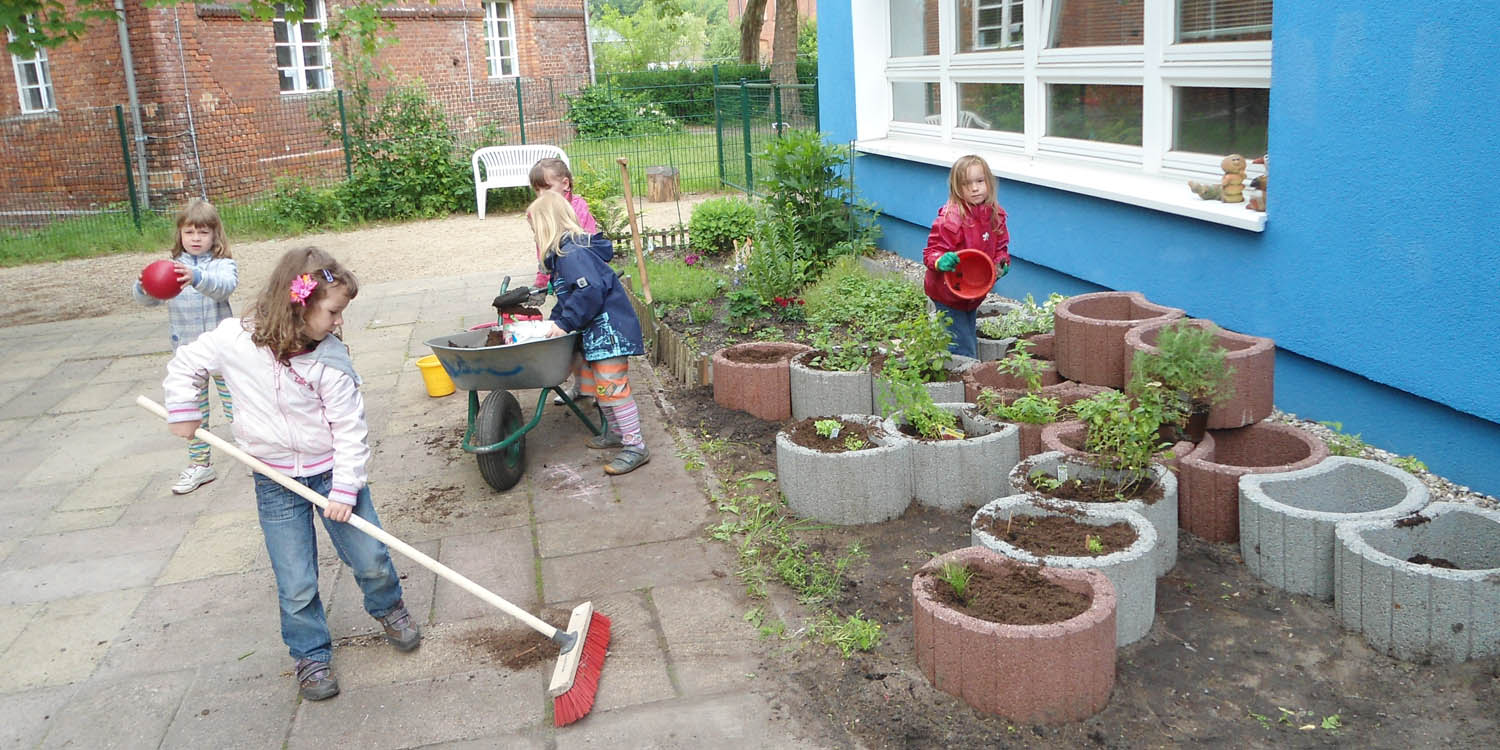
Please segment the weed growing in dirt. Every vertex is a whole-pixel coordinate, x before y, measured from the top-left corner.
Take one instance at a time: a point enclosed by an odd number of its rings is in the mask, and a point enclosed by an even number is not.
[[[964,602],[968,602],[968,587],[973,575],[972,571],[964,564],[954,561],[947,561],[941,566],[938,572],[938,578],[944,582],[951,588],[958,599]]]
[[[1104,547],[1100,539],[1091,535],[1086,535],[1085,540],[1085,546],[1088,552],[1092,554],[1099,554],[1104,551]]]
[[[813,627],[813,635],[822,642],[837,647],[846,660],[856,651],[871,651],[883,641],[884,634],[879,622],[862,618],[862,610],[841,619],[830,611],[824,613]]]
[[[843,444],[846,451],[852,452],[861,450],[869,446],[865,440],[853,435],[846,437]]]
[[[702,456],[696,448],[687,447],[677,450],[675,455],[684,462],[684,469],[690,473],[698,471],[704,468],[705,464]]]
[[[1416,474],[1428,471],[1426,464],[1414,456],[1402,456],[1393,459],[1392,463],[1396,466],[1412,474]]]
[[[1343,432],[1343,423],[1334,421],[1322,421],[1318,423],[1333,431],[1334,435],[1325,440],[1331,454],[1338,456],[1362,457],[1368,445],[1363,441],[1360,434],[1347,434]]]

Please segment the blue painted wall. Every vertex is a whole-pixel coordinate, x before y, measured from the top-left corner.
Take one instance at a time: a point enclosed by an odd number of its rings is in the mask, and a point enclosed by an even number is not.
[[[1500,242],[1493,190],[1497,110],[1487,61],[1499,53],[1500,4],[1386,4],[1284,3],[1275,8],[1270,120],[1270,206],[1266,232],[1256,233],[1023,183],[1001,181],[1000,198],[1010,215],[1012,251],[1020,260],[997,290],[1010,296],[1129,288],[1237,331],[1275,338],[1278,342],[1277,405],[1306,418],[1337,421],[1379,447],[1419,456],[1439,473],[1491,493],[1500,493]],[[945,197],[945,169],[867,155],[855,168],[860,191],[885,211],[886,248],[917,258],[932,218]],[[848,4],[825,3],[819,10],[821,118],[830,139],[846,142],[855,135]]]

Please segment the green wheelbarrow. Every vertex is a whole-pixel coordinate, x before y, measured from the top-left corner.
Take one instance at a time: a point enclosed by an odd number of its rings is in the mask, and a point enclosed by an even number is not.
[[[458,389],[468,391],[467,428],[461,445],[464,451],[475,454],[482,477],[497,491],[509,490],[520,480],[525,470],[525,435],[539,423],[549,393],[555,394],[595,435],[603,434],[607,426],[603,412],[595,404],[596,423],[580,409],[576,401],[560,387],[570,373],[579,334],[574,332],[556,338],[485,347],[489,328],[436,337],[426,342]],[[529,422],[523,421],[523,411],[512,390],[541,389],[535,410]],[[481,403],[479,391],[489,391]]]

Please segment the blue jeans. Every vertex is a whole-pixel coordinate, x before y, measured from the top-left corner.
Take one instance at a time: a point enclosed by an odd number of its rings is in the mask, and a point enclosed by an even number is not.
[[[977,310],[956,310],[934,300],[933,303],[937,311],[948,315],[950,319],[948,330],[952,338],[948,349],[950,353],[973,358],[977,358]]]
[[[293,660],[308,659],[327,662],[331,657],[331,638],[318,587],[317,545],[313,517],[322,512],[305,499],[257,472],[254,478],[259,520],[276,578],[282,635]],[[364,596],[365,611],[378,619],[397,607],[402,598],[401,586],[386,545],[350,525],[323,519],[323,524],[341,560],[350,568]],[[353,512],[376,526],[380,525],[367,486],[360,492]],[[332,485],[332,471],[295,480],[326,497]]]

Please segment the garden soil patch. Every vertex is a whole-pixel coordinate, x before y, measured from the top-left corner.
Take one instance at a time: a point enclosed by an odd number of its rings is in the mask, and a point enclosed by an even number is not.
[[[1046,580],[1035,566],[1022,566],[1011,574],[999,575],[980,569],[973,570],[966,588],[966,596],[961,599],[947,582],[939,580],[934,583],[935,599],[946,607],[982,620],[1003,624],[1026,626],[1064,622],[1087,611],[1092,602],[1092,597]]]
[[[1234,545],[1205,543],[1184,535],[1176,568],[1158,581],[1156,620],[1147,637],[1118,651],[1116,684],[1107,708],[1088,720],[1057,726],[1021,726],[975,711],[956,698],[933,688],[917,668],[913,652],[911,577],[933,555],[969,545],[970,515],[913,506],[904,516],[884,523],[846,527],[821,527],[798,533],[814,551],[836,556],[857,540],[870,557],[854,567],[836,610],[842,616],[858,612],[881,623],[886,639],[874,650],[844,659],[836,649],[803,637],[764,640],[758,678],[772,686],[809,732],[810,745],[831,748],[1133,748],[1195,746],[1247,748],[1358,747],[1490,747],[1500,730],[1500,658],[1439,667],[1400,662],[1370,649],[1358,634],[1344,632],[1331,605],[1308,597],[1289,595],[1264,584],[1247,571]],[[772,440],[781,426],[715,406],[709,387],[681,388],[661,373],[667,417],[684,437],[727,440],[727,450],[703,453],[711,469],[725,480],[776,467]],[[790,603],[778,610],[792,633],[807,625],[807,610]],[[1321,730],[1323,719],[1336,715],[1341,728]]]
[[[816,423],[821,420],[814,418],[808,418],[793,423],[786,428],[787,437],[796,445],[827,453],[839,453],[848,451],[847,442],[850,438],[855,438],[867,447],[873,447],[872,433],[885,433],[879,428],[864,424],[838,420],[841,425],[836,438],[827,438],[818,433]]]
[[[1104,555],[1127,548],[1136,541],[1137,534],[1128,523],[1117,523],[1106,525],[1091,525],[1060,516],[1022,516],[1002,518],[995,517],[985,530],[996,538],[1039,556],[1091,557]],[[1099,551],[1089,551],[1087,539],[1098,540]]]

